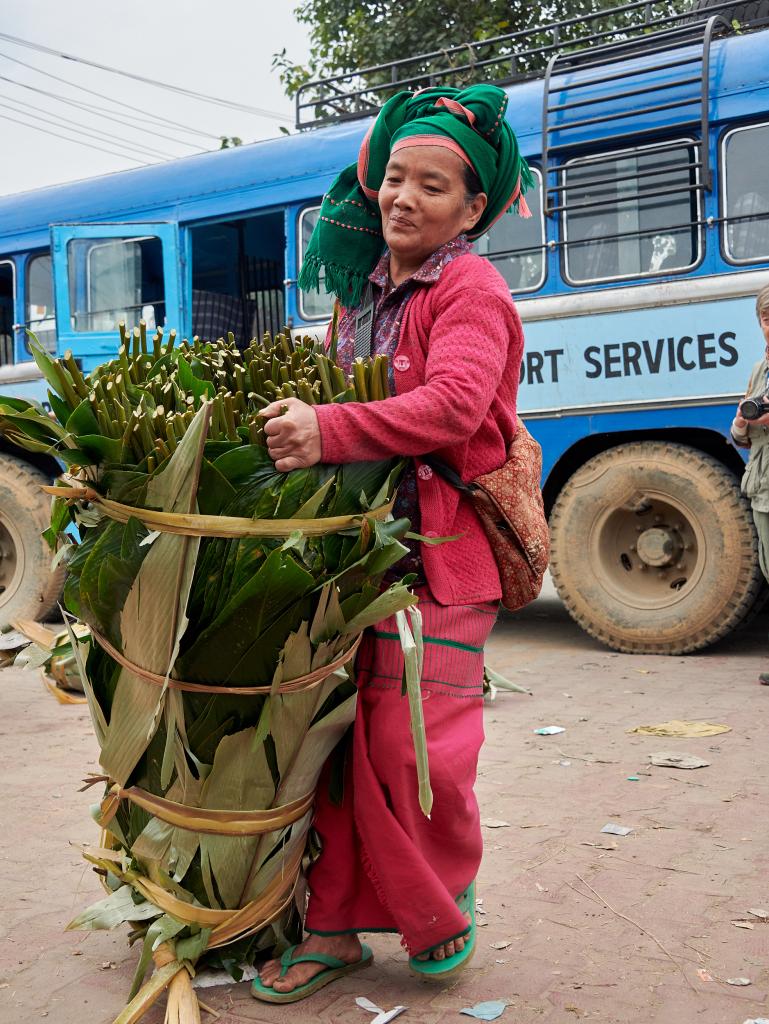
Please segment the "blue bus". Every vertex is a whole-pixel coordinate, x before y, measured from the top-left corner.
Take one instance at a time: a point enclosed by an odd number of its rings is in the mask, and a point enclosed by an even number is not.
[[[544,450],[543,489],[552,531],[552,576],[571,615],[590,634],[619,651],[685,653],[712,643],[738,625],[756,603],[761,587],[750,508],[739,493],[742,457],[728,442],[729,423],[762,344],[755,320],[754,295],[769,278],[769,31],[735,27],[731,5],[698,0],[698,10],[685,16],[653,18],[659,3],[633,2],[606,15],[585,21],[582,40],[561,46],[562,23],[488,43],[473,44],[307,85],[297,97],[297,132],[288,137],[0,198],[0,392],[45,401],[45,389],[29,353],[27,328],[52,352],[71,351],[87,372],[114,351],[116,322],[176,325],[185,335],[218,336],[231,329],[244,340],[287,323],[298,332],[324,330],[331,310],[327,295],[299,293],[296,278],[323,194],[341,167],[353,161],[376,107],[387,90],[458,80],[468,71],[499,82],[510,92],[508,115],[537,178],[530,221],[503,217],[478,246],[506,278],[524,321],[527,348],[521,373],[520,409]],[[4,444],[0,456],[0,616],[42,618],[54,607],[61,581],[39,536],[48,512],[34,485],[61,472],[54,458],[23,453]],[[534,54],[541,70],[519,71]]]

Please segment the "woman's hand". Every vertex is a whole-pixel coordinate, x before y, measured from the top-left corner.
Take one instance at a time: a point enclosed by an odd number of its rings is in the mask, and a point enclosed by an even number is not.
[[[321,437],[316,414],[313,407],[295,398],[289,398],[275,401],[261,411],[260,415],[267,420],[264,427],[267,438],[268,451],[275,463],[275,468],[280,472],[289,472],[293,470],[312,466],[321,461]]]

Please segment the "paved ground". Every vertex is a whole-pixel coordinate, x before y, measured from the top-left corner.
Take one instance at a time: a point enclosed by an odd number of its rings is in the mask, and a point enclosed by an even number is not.
[[[291,1010],[254,1003],[245,985],[207,989],[203,998],[220,1012],[220,1023],[321,1021],[366,1024],[373,1019],[353,999],[364,994],[385,1009],[403,1003],[410,1009],[400,1020],[432,1024],[463,1020],[458,1011],[484,999],[509,1001],[500,1024],[572,1024],[581,1020],[617,1024],[736,1024],[769,1014],[769,925],[750,915],[750,908],[769,908],[768,689],[756,685],[757,672],[766,666],[767,615],[746,632],[702,656],[678,658],[613,655],[574,628],[557,601],[547,598],[499,624],[489,646],[489,663],[535,690],[534,696],[502,694],[487,709],[487,735],[478,789],[484,820],[509,823],[486,831],[487,851],[478,885],[485,912],[474,963],[449,987],[436,987],[409,977],[397,940],[373,936],[377,965],[328,988]],[[45,1017],[59,1024],[110,1024],[123,1005],[137,955],[128,949],[123,933],[64,933],[64,925],[100,892],[70,843],[94,839],[88,817],[89,794],[77,793],[80,778],[95,766],[95,748],[84,708],[59,706],[43,689],[37,676],[6,669],[0,676],[0,765],[3,782],[0,853],[3,912],[0,918],[0,1023],[23,1024]],[[701,719],[729,725],[732,731],[706,740],[663,739],[627,734],[628,727],[674,719]],[[661,749],[697,753],[712,764],[691,772],[648,767],[648,754]],[[599,829],[610,820],[634,828],[625,839],[601,834]],[[548,724],[566,727],[562,736],[538,737],[532,730]],[[153,1009],[145,1024],[160,1024],[163,1009]],[[752,980],[746,988],[725,984],[734,976]]]

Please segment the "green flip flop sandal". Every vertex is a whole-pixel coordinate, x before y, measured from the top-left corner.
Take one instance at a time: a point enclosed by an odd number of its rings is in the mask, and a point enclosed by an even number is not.
[[[409,968],[413,973],[426,978],[440,981],[464,968],[468,963],[474,954],[476,945],[476,916],[475,883],[474,880],[465,892],[458,897],[456,902],[460,910],[464,913],[469,913],[471,920],[469,933],[464,936],[465,942],[463,950],[441,960],[432,959],[421,961],[413,957],[409,959]]]
[[[309,953],[294,957],[296,945],[289,947],[280,958],[281,968],[280,978],[284,977],[290,968],[296,964],[307,962],[324,964],[327,968],[302,985],[288,992],[277,992],[271,987],[264,986],[258,975],[252,982],[251,993],[254,998],[269,1003],[290,1003],[302,1000],[338,978],[371,965],[373,958],[372,949],[363,943],[361,959],[349,965],[337,957],[321,953]]]

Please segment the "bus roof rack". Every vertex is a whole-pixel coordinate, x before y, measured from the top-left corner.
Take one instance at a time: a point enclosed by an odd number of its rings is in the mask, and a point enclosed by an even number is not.
[[[584,16],[546,23],[535,27],[365,68],[356,72],[330,76],[303,84],[296,94],[296,128],[303,129],[375,115],[387,98],[397,91],[480,80],[502,85],[565,71],[600,67],[642,54],[659,54],[695,43],[702,46],[707,25],[712,22],[710,32],[731,27],[725,13],[734,7],[733,0],[713,4],[706,9],[671,15],[654,13],[667,5],[666,0],[635,0],[629,3],[608,7]]]

